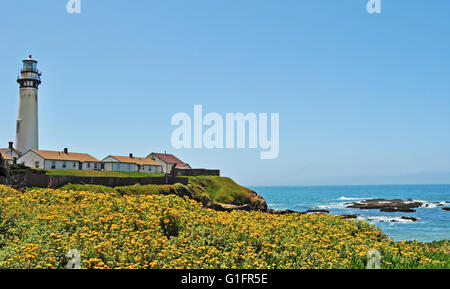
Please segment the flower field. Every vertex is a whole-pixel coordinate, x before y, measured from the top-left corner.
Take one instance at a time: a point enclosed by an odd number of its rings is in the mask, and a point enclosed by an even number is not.
[[[423,244],[408,242],[394,243],[385,234],[368,223],[346,220],[328,215],[273,215],[265,213],[236,211],[231,213],[218,212],[204,208],[195,201],[173,195],[124,195],[108,192],[103,193],[41,189],[22,192],[0,185],[0,268],[65,268],[68,261],[66,255],[69,250],[75,249],[81,252],[81,267],[101,269],[112,268],[148,269],[155,268],[265,268],[365,268],[367,261],[367,252],[371,249],[378,249],[382,255],[381,268],[450,268],[445,260],[433,259]]]

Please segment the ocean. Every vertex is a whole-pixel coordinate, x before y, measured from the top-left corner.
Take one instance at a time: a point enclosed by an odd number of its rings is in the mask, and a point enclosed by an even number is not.
[[[262,195],[271,209],[284,210],[304,211],[310,209],[325,209],[336,215],[351,214],[358,215],[358,219],[365,220],[379,227],[396,241],[411,240],[426,242],[441,240],[450,240],[450,211],[445,211],[437,203],[450,208],[450,198],[450,185],[382,185],[378,186],[328,186],[280,187],[256,186],[250,188]],[[390,213],[377,210],[363,210],[346,208],[346,203],[378,198],[389,199],[401,199],[406,200],[410,199],[420,201],[428,205],[417,209],[416,213],[410,213],[398,212]],[[402,216],[419,218],[417,222],[401,219]]]

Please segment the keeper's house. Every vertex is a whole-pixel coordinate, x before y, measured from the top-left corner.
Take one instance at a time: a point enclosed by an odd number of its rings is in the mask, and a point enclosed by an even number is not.
[[[13,146],[13,142],[9,142],[9,147],[7,148],[0,148],[0,153],[5,161],[9,164],[12,165],[20,156],[20,152],[14,149]]]
[[[164,173],[169,174],[171,173],[173,168],[182,169],[190,169],[192,168],[188,165],[190,164],[185,163],[173,155],[172,154],[162,153],[152,153],[146,157],[151,160],[155,161],[161,165]]]
[[[58,151],[30,150],[24,153],[17,161],[17,163],[26,165],[26,166],[34,168],[46,169],[69,170],[101,170],[101,162],[92,156],[88,154],[84,153],[75,153],[69,152],[66,147],[62,152]]]
[[[157,162],[153,160],[148,158],[144,158],[134,157],[132,153],[128,157],[124,156],[113,156],[111,155],[102,160],[102,167],[106,171],[116,171],[135,172],[158,173],[162,173],[163,169],[162,165]]]

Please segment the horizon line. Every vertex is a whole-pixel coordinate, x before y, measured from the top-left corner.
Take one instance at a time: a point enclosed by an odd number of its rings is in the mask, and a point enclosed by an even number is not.
[[[245,185],[248,187],[337,187],[356,186],[435,186],[439,185],[450,186],[450,183],[433,183],[435,184],[429,183],[425,183],[423,184],[358,184],[354,184],[342,185],[344,184],[336,185]]]

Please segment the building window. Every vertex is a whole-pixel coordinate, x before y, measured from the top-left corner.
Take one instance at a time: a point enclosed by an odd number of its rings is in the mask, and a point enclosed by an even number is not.
[[[63,168],[66,168],[66,162],[64,160],[63,164]]]
[[[89,167],[90,169],[91,165],[88,161],[87,166],[88,169]]]
[[[39,168],[39,161],[35,161],[35,167],[38,168]]]
[[[56,169],[56,161],[52,161],[51,166],[52,169]]]
[[[149,167],[149,171],[151,172],[152,171],[152,167],[150,165]]]
[[[73,162],[73,167],[76,167],[76,162]]]
[[[94,166],[95,169],[97,169],[97,163],[95,163]]]

